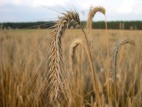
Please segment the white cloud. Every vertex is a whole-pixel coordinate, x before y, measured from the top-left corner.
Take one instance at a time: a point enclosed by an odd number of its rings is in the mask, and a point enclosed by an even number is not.
[[[141,21],[142,13],[142,8],[141,3],[142,5],[142,0],[0,0],[0,8],[1,16],[2,18],[0,20],[5,19],[4,17],[8,17],[4,15],[12,13],[12,15],[18,17],[20,16],[19,13],[24,14],[27,18],[31,19],[31,17],[36,17],[40,15],[42,17],[46,17],[44,16],[48,15],[48,17],[55,18],[57,14],[55,14],[57,13],[47,9],[45,13],[45,8],[41,7],[44,6],[48,7],[56,11],[62,12],[64,7],[67,10],[75,8],[79,13],[84,12],[85,16],[82,15],[81,18],[86,20],[87,18],[88,12],[91,6],[103,6],[106,10],[106,15],[108,20],[112,20],[131,19],[140,19]],[[100,19],[98,20],[104,20],[104,17],[100,16],[101,15],[96,15],[94,20]],[[30,14],[27,15],[27,12],[28,14],[30,10]],[[54,6],[55,7],[50,7],[50,6]],[[24,19],[22,18],[20,17],[20,19]],[[28,15],[32,14],[31,15],[31,16]],[[36,14],[33,14],[34,13]],[[46,13],[48,14],[45,14]]]
[[[142,5],[141,7],[142,3],[142,0],[123,0],[123,1],[119,7],[118,6],[117,12],[121,14],[142,14]]]
[[[17,6],[23,5],[30,6],[32,4],[33,0],[0,0],[0,4],[1,6],[6,4],[11,5],[9,4],[15,5],[19,5]]]
[[[133,7],[133,13],[141,15],[140,14],[142,15],[142,0],[136,0],[135,3],[135,5]]]
[[[121,2],[119,9],[118,7],[118,12],[121,13],[128,14],[133,12],[133,7],[135,4],[135,0],[123,0],[122,3]]]
[[[43,5],[48,6],[54,6],[58,4],[59,5],[64,5],[66,1],[67,2],[69,1],[67,0],[61,0],[57,2],[57,0],[0,0],[0,5],[7,4],[11,4],[21,6],[19,5],[29,6],[33,6],[31,7],[35,6],[39,6]]]
[[[70,4],[68,5],[80,6],[78,7],[82,9],[86,9],[90,8],[90,6],[95,4],[95,6],[101,5],[103,4],[103,0],[0,0],[0,5],[7,4],[21,5],[30,6],[39,6],[43,5],[50,6],[61,5],[65,5]]]
[[[57,2],[57,0],[33,0],[33,5],[35,6],[39,6],[43,5],[46,6],[50,6],[61,5],[65,5],[66,2],[68,2],[68,0],[61,0]]]
[[[103,4],[103,0],[75,0],[76,2],[74,3],[78,5],[76,6],[78,6],[82,9],[89,9],[91,5],[92,6],[102,6]]]

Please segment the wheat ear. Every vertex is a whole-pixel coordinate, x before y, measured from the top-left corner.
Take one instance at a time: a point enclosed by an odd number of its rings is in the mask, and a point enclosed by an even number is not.
[[[62,50],[62,45],[61,47],[62,42],[61,39],[65,30],[72,21],[73,23],[73,21],[78,23],[79,25],[80,23],[80,21],[78,13],[71,11],[67,11],[66,13],[62,13],[63,16],[61,17],[59,17],[59,19],[53,27],[54,29],[52,33],[51,34],[51,39],[52,39],[50,43],[50,58],[49,56],[50,61],[49,65],[49,69],[47,77],[49,83],[48,85],[50,94],[51,92],[52,94],[54,99],[55,99],[59,98],[60,94],[64,93],[63,81],[63,77],[62,75],[63,71]]]
[[[75,53],[76,48],[80,45],[81,46],[83,46],[82,40],[81,39],[77,39],[75,40],[71,43],[69,55],[69,61],[70,71],[72,72],[73,65],[73,61]]]
[[[100,6],[101,7],[91,7],[90,10],[87,21],[87,28],[89,32],[91,31],[92,27],[92,22],[94,15],[98,12],[99,12],[105,15],[105,11],[106,13],[105,9],[106,8],[104,8]]]
[[[135,45],[135,42],[129,39],[125,39],[117,41],[115,46],[113,50],[113,54],[112,52],[113,56],[111,66],[111,76],[115,82],[116,79],[117,67],[117,59],[120,48],[124,45],[127,44]]]

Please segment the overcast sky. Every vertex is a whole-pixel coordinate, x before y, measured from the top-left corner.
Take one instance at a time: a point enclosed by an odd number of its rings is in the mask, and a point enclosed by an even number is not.
[[[91,6],[103,6],[106,10],[106,16],[108,21],[121,20],[142,20],[142,0],[0,0],[0,22],[12,22],[34,21],[44,21],[55,20],[62,14],[59,14],[66,11],[64,10],[73,10],[73,9],[77,10],[80,15],[81,20],[87,20],[88,13]],[[93,20],[96,21],[105,19],[103,15],[101,14],[96,14],[96,15]]]

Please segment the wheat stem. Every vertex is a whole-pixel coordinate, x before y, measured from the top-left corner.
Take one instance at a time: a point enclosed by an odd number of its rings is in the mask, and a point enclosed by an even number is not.
[[[83,29],[82,30],[84,34],[87,47],[86,50],[87,48],[87,53],[88,55],[91,68],[91,77],[94,85],[93,86],[94,92],[95,92],[99,107],[101,107],[101,103],[100,99],[101,101],[100,95],[102,92],[102,88],[100,82],[94,69],[92,56],[90,46],[89,48],[89,43],[86,35]]]

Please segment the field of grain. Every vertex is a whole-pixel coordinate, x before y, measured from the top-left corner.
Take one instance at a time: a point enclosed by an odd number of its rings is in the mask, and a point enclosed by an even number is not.
[[[83,32],[79,29],[70,29],[66,30],[64,35],[62,39],[62,76],[59,84],[56,84],[57,87],[60,83],[59,90],[57,94],[57,99],[52,98],[53,96],[56,97],[54,92],[55,92],[53,84],[54,80],[52,81],[51,77],[57,75],[53,74],[49,76],[49,72],[54,68],[51,69],[48,67],[53,66],[50,53],[51,37],[50,37],[52,30],[20,30],[1,30],[0,33],[0,107],[46,107],[50,106],[55,107],[59,106],[64,107],[99,107],[97,106],[106,107],[142,107],[142,76],[141,72],[142,68],[142,54],[141,56],[142,50],[142,31],[111,30],[92,30],[92,38],[88,38],[93,62],[94,71],[97,76],[98,82],[97,86],[92,78],[92,77],[91,66],[87,49],[87,45],[84,41],[84,36]],[[130,43],[123,45],[119,48],[116,63],[116,79],[114,80],[112,75],[108,75],[108,70],[109,73],[113,72],[112,67],[114,64],[113,60],[114,56],[114,51],[117,42],[123,40],[128,40],[126,39],[132,40],[136,45]],[[109,46],[107,47],[107,37],[109,37]],[[107,55],[107,48],[109,52],[109,58]]]

